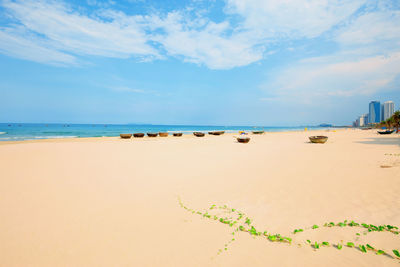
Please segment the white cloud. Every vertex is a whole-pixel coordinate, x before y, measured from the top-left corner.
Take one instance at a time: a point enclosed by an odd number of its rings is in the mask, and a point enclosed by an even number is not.
[[[123,92],[140,93],[146,93],[146,91],[145,90],[133,88],[125,86],[115,86],[117,87],[112,87],[111,90],[118,92]]]
[[[391,10],[389,5],[380,5],[377,9],[361,13],[331,32],[330,38],[340,46],[336,52],[323,56],[308,58],[295,62],[276,73],[269,81],[264,83],[261,87],[268,96],[260,99],[264,101],[273,99],[277,101],[290,101],[294,103],[312,104],[332,96],[341,97],[367,96],[386,91],[393,90],[396,80],[400,75],[400,11]]]
[[[313,60],[306,60],[286,69],[279,73],[268,83],[262,85],[262,89],[268,94],[272,94],[274,99],[289,102],[308,104],[331,96],[348,97],[359,95],[371,95],[380,91],[387,90],[391,90],[390,86],[400,74],[400,52],[396,52],[386,56],[375,56],[369,57],[359,60],[345,59],[345,56],[338,53],[336,61],[332,61],[332,57],[320,57]],[[265,100],[272,99],[270,97],[260,99]]]
[[[388,10],[384,11],[380,11],[372,13],[367,13],[360,16],[353,22],[343,29],[339,29],[335,40],[342,45],[347,46],[351,46],[379,45],[382,50],[382,44],[395,46],[398,50],[400,43],[400,11],[393,11]]]
[[[264,50],[262,47],[257,47],[251,37],[246,33],[241,33],[230,35],[226,32],[232,29],[227,21],[216,23],[202,19],[196,20],[192,20],[188,18],[183,14],[175,12],[169,14],[164,18],[153,18],[152,27],[156,29],[162,29],[166,34],[156,36],[155,40],[160,43],[169,55],[177,56],[181,56],[184,61],[203,64],[212,69],[227,69],[235,67],[247,65],[262,59]]]
[[[346,19],[360,8],[366,1],[366,0],[287,0],[227,0],[227,11],[232,14],[241,16],[244,20],[243,27],[252,31],[258,32],[262,32],[262,35],[268,38],[285,37],[290,39],[303,37],[312,38],[316,37],[331,29],[334,26]]]
[[[7,10],[10,16],[20,24],[19,28],[23,28],[25,33],[29,31],[30,35],[22,35],[12,30],[15,26],[2,29],[3,34],[7,32],[16,39],[25,39],[27,43],[34,42],[41,46],[45,46],[55,54],[57,53],[62,56],[58,60],[63,61],[66,52],[79,55],[91,55],[108,57],[125,58],[134,56],[157,57],[158,53],[154,48],[147,43],[148,39],[141,24],[142,16],[134,16],[128,17],[115,13],[109,12],[106,19],[100,15],[94,15],[91,17],[77,13],[64,4],[57,2],[24,0],[26,1],[4,1],[3,5]],[[20,57],[24,57],[25,50],[14,49],[15,54],[20,53]]]
[[[332,1],[311,0],[300,1],[296,0],[290,1],[275,0],[271,1],[255,0],[228,0],[225,11],[240,17],[243,21],[234,27],[226,20],[220,23],[215,23],[202,18],[190,18],[182,12],[171,12],[163,19],[156,17],[153,22],[153,27],[163,29],[166,34],[158,36],[157,41],[162,44],[170,55],[181,56],[185,61],[204,64],[212,69],[226,69],[247,65],[262,59],[268,54],[267,45],[277,42],[282,39],[312,38],[322,34],[354,13],[365,2],[364,0]]]
[[[341,51],[331,57],[332,62],[338,62],[336,56],[351,52],[347,59],[355,61],[383,53],[382,47],[387,48],[392,52],[396,52],[399,45],[400,15],[398,11],[391,11],[388,5],[380,5],[386,7],[353,16],[367,0],[226,0],[225,15],[220,22],[214,22],[207,16],[207,11],[184,7],[166,14],[130,15],[113,9],[112,0],[100,9],[89,12],[77,11],[64,2],[48,0],[4,0],[0,2],[11,22],[0,28],[0,51],[9,55],[43,63],[71,65],[81,61],[81,56],[95,56],[119,58],[133,58],[144,60],[163,59],[167,56],[180,58],[184,61],[204,65],[212,69],[228,69],[241,66],[245,66],[263,59],[269,55],[277,52],[277,44],[288,43],[290,51],[295,51],[293,40],[314,38],[329,33],[326,37],[341,45]],[[96,0],[90,0],[91,5],[100,6]],[[328,57],[319,57],[323,61],[328,62]]]
[[[77,61],[75,57],[52,48],[47,47],[47,45],[28,33],[23,29],[16,28],[12,29],[4,28],[0,27],[0,52],[11,56],[32,61],[49,64],[56,65],[77,65]]]
[[[180,57],[185,61],[205,65],[213,69],[227,69],[239,66],[244,66],[260,60],[266,55],[266,39],[291,38],[314,37],[321,34],[353,13],[363,1],[329,1],[325,0],[283,1],[227,0],[226,12],[239,16],[243,21],[233,27],[229,17],[217,24],[205,16],[205,12],[191,8],[171,12],[165,16],[150,14],[146,16],[129,16],[121,12],[105,8],[92,14],[83,14],[73,10],[67,5],[61,2],[41,0],[37,1],[29,0],[4,0],[3,5],[10,17],[30,35],[13,32],[14,25],[2,29],[2,33],[19,40],[25,39],[27,43],[34,43],[44,49],[48,49],[54,57],[59,56],[57,61],[68,63],[74,56],[87,55],[122,58],[137,57],[144,59],[162,58],[161,51],[165,51],[167,55]],[[22,58],[43,62],[47,60],[27,57],[25,50],[14,48],[12,54]],[[36,47],[30,46],[31,53]],[[89,3],[97,5],[96,0]]]

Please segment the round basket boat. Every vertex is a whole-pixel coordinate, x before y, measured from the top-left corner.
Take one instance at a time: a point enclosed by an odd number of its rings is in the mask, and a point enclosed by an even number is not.
[[[168,133],[166,132],[159,132],[159,136],[162,137],[167,137],[168,135]]]
[[[309,138],[312,143],[317,143],[324,144],[328,139],[328,137],[326,136],[310,136]]]
[[[378,133],[382,135],[391,134],[395,131],[393,130],[387,130],[385,131],[378,131]]]
[[[221,135],[225,133],[225,131],[212,131],[207,133],[210,135]]]
[[[182,133],[173,133],[173,136],[177,137],[181,137],[182,135]]]
[[[262,130],[258,131],[252,131],[253,134],[262,134],[265,132]]]
[[[132,136],[132,134],[120,134],[120,137],[123,139],[130,139]]]
[[[147,133],[147,136],[150,137],[157,137],[158,135],[158,133]]]
[[[237,141],[240,143],[248,143],[250,141],[250,137],[246,137],[242,136],[241,137],[237,137]]]
[[[137,138],[139,138],[144,137],[145,134],[143,133],[134,133],[133,136]]]
[[[193,132],[194,135],[198,137],[203,137],[206,135],[204,133],[200,132]]]

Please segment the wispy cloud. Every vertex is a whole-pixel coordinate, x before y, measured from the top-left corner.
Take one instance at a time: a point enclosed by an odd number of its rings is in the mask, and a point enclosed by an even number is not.
[[[104,86],[108,89],[115,92],[126,93],[140,94],[144,95],[161,96],[161,95],[158,91],[150,89],[142,89],[132,86],[122,85],[120,84],[129,83],[129,81],[126,81],[122,79],[118,79],[118,76],[115,80],[114,76],[111,80],[118,85]],[[105,85],[101,86],[99,87],[105,87],[103,86]]]
[[[19,27],[10,28],[0,27],[0,52],[17,58],[29,60],[41,63],[56,65],[77,65],[77,61],[75,57],[71,55],[55,49],[39,38],[27,31],[23,28]]]
[[[117,86],[115,87],[111,87],[112,92],[113,91],[120,92],[127,92],[136,93],[140,93],[142,94],[147,92],[145,90],[133,88],[125,86]]]
[[[2,40],[0,47],[4,50],[12,50],[7,47],[14,46],[6,41],[11,40],[18,40],[29,45],[25,47],[18,46],[12,49],[13,54],[19,57],[42,62],[49,59],[50,63],[55,61],[69,63],[78,55],[91,56],[99,56],[120,58],[137,57],[159,57],[159,52],[147,43],[148,39],[141,24],[144,19],[140,16],[125,16],[116,12],[106,12],[88,15],[81,14],[74,10],[64,3],[51,1],[6,1],[2,4],[15,23],[1,29],[1,33],[8,36],[8,40]],[[52,51],[53,57],[35,58],[27,57],[26,54],[37,54],[37,47],[44,48],[48,51]]]
[[[76,62],[77,56],[97,56],[121,58],[135,57],[144,60],[161,59],[163,55],[180,57],[183,61],[203,64],[213,69],[227,69],[239,66],[244,66],[263,59],[269,42],[285,38],[311,38],[321,34],[356,11],[363,2],[359,0],[345,1],[257,1],[253,0],[243,1],[227,0],[225,11],[229,14],[222,22],[214,22],[207,17],[204,12],[192,8],[177,10],[166,14],[130,15],[112,9],[112,3],[103,8],[86,14],[73,9],[66,3],[47,0],[34,1],[30,0],[4,0],[2,4],[13,23],[0,29],[3,35],[1,48],[3,52],[22,58],[49,63],[60,62],[67,63]],[[41,58],[37,57],[29,57],[25,54],[34,54],[36,47],[49,50],[53,56]],[[11,39],[16,39],[31,44],[23,49],[19,46],[12,47]],[[97,5],[97,1],[89,1],[93,5]]]
[[[244,66],[262,59],[263,57],[264,47],[258,46],[247,32],[237,33],[231,34],[232,28],[229,22],[225,21],[217,23],[200,18],[194,19],[187,14],[179,12],[172,12],[163,18],[154,17],[151,24],[152,28],[163,30],[164,34],[156,36],[155,40],[160,43],[169,55],[181,57],[185,61],[199,64],[203,64],[212,69],[227,69],[240,66]]]
[[[266,38],[286,38],[290,39],[297,38],[313,38],[322,34],[346,19],[358,10],[367,0],[305,0],[301,1],[295,0],[271,0],[267,1],[263,0],[227,0],[227,11],[231,14],[238,15],[242,18],[243,22],[241,26],[245,29],[255,32]]]
[[[272,93],[275,101],[284,101],[301,104],[310,104],[333,96],[337,97],[346,98],[357,96],[369,96],[381,92],[394,90],[396,81],[400,75],[400,11],[393,10],[391,5],[381,1],[372,8],[370,6],[361,12],[353,15],[351,19],[333,29],[330,33],[328,38],[335,42],[338,48],[335,52],[325,55],[307,58],[297,61],[275,73],[269,80],[261,85],[262,89],[268,96]]]
[[[111,1],[104,5],[92,0],[88,3],[101,8],[83,11],[61,1],[43,0],[2,0],[1,4],[10,22],[0,28],[0,52],[12,56],[42,63],[66,65],[76,65],[89,56],[120,58],[133,58],[144,61],[177,57],[183,61],[204,65],[211,69],[227,69],[248,65],[266,58],[270,54],[276,51],[277,44],[290,43],[290,50],[295,50],[291,42],[297,40],[310,40],[323,37],[339,46],[340,52],[336,51],[331,58],[348,54],[346,59],[352,67],[351,62],[362,62],[376,56],[399,51],[400,13],[381,1],[374,8],[370,8],[371,1],[361,0],[269,0],[225,0],[224,15],[218,22],[207,16],[207,11],[194,8],[195,2],[190,4],[190,8],[184,7],[165,13],[154,11],[145,15],[129,15],[113,8],[115,3]],[[319,65],[324,69],[329,69],[339,63],[341,68],[347,66],[345,62],[337,59],[330,61],[325,55],[313,60],[322,60],[327,65]],[[294,79],[301,83],[319,71],[308,68],[308,72],[300,71],[305,76]],[[296,65],[302,66],[304,60]]]
[[[376,12],[363,14],[359,16],[345,27],[338,30],[335,39],[340,45],[348,47],[349,46],[353,47],[366,46],[377,46],[379,53],[388,49],[399,49],[400,41],[400,11],[392,10],[381,10]]]
[[[272,94],[274,101],[282,101],[300,104],[307,104],[334,96],[341,97],[350,97],[358,95],[371,95],[380,91],[393,90],[391,86],[400,73],[400,51],[387,56],[371,56],[360,60],[350,59],[344,59],[345,55],[337,54],[336,62],[330,57],[319,57],[312,60],[305,60],[285,69],[268,82],[262,85],[261,89],[265,91],[268,95]],[[260,100],[271,100],[270,96]]]

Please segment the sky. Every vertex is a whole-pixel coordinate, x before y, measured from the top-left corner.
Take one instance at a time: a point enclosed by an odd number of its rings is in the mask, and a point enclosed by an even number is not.
[[[338,125],[348,125],[360,115],[368,112],[368,102],[394,100],[396,109],[400,108],[400,1],[348,0],[199,0],[186,1],[172,0],[147,1],[143,0],[35,0],[0,0],[0,122],[77,123],[228,125],[292,126],[331,123]]]

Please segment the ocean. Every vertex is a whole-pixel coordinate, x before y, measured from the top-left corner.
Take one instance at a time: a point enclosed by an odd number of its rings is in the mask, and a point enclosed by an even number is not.
[[[119,136],[120,133],[128,133],[141,132],[145,133],[150,132],[181,132],[184,134],[191,134],[195,131],[205,132],[219,130],[229,132],[260,130],[268,132],[302,130],[306,127],[310,129],[317,129],[321,127],[308,126],[286,127],[239,126],[207,126],[185,125],[160,125],[112,124],[59,124],[51,123],[47,124],[41,123],[0,123],[0,141],[12,141],[31,140],[42,139],[63,138],[96,137],[106,137]]]

